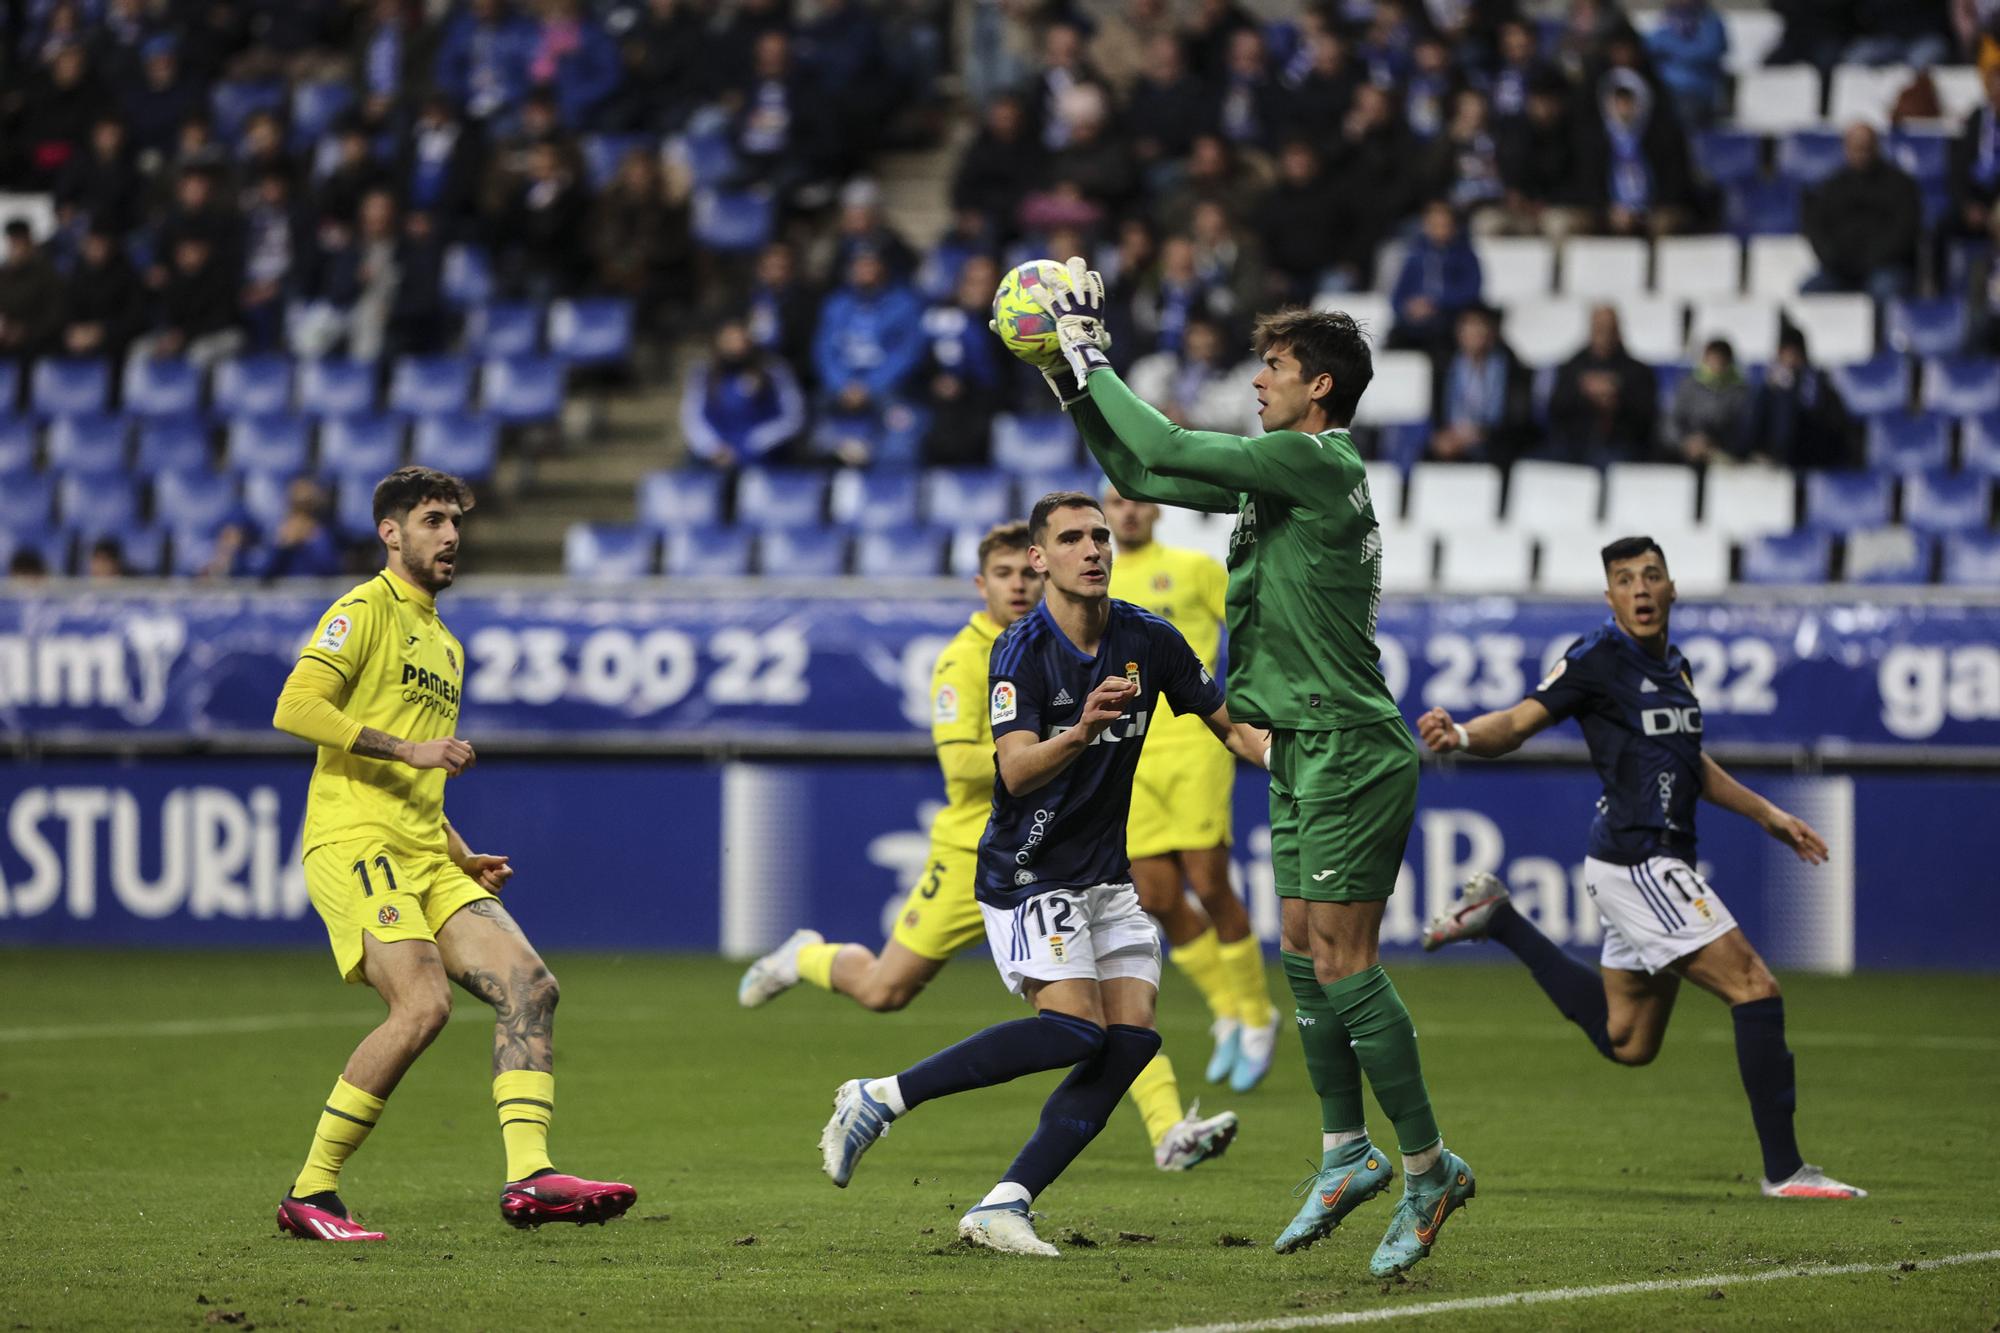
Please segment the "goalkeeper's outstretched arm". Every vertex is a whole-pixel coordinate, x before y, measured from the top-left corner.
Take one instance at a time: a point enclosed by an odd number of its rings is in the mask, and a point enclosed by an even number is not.
[[[1164,476],[1144,466],[1108,423],[1101,409],[1088,396],[1075,401],[1068,409],[1089,449],[1119,493],[1129,499],[1213,513],[1235,513],[1240,507],[1240,496],[1236,492],[1184,478]],[[1093,379],[1112,373],[1101,370]]]
[[[1319,460],[1309,455],[1314,448],[1311,437],[1290,430],[1254,438],[1181,428],[1134,394],[1112,370],[1100,367],[1089,374],[1087,384],[1091,402],[1101,413],[1109,429],[1138,466],[1159,477],[1200,483],[1236,494],[1256,492],[1290,493],[1302,478],[1291,474],[1315,469]]]

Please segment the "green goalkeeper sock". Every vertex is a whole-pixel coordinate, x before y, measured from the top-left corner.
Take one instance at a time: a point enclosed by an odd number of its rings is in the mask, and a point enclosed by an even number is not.
[[[1325,998],[1338,1013],[1353,1044],[1353,1052],[1377,1099],[1395,1127],[1401,1152],[1413,1155],[1437,1143],[1441,1138],[1424,1081],[1414,1027],[1406,1008],[1385,970],[1379,964],[1324,987]]]
[[[1310,1080],[1322,1103],[1322,1132],[1329,1134],[1363,1131],[1365,1124],[1360,1066],[1343,1021],[1316,978],[1313,962],[1309,957],[1283,951],[1281,964],[1296,1001],[1297,1021]]]

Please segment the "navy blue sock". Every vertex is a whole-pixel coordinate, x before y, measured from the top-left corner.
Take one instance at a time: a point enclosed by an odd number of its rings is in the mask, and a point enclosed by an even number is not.
[[[1034,1198],[1056,1179],[1100,1131],[1141,1070],[1158,1054],[1163,1040],[1155,1030],[1115,1023],[1108,1028],[1105,1043],[1096,1054],[1078,1064],[1045,1102],[1038,1127],[1001,1179],[1020,1185]]]
[[[1793,1126],[1796,1101],[1795,1064],[1785,1040],[1783,998],[1774,996],[1732,1006],[1739,1072],[1751,1106],[1752,1117],[1762,1152],[1765,1178],[1775,1182],[1788,1178],[1803,1165]]]
[[[1490,916],[1487,935],[1507,948],[1529,967],[1530,973],[1563,1015],[1578,1026],[1604,1056],[1611,1058],[1612,1048],[1608,1033],[1608,1006],[1600,974],[1566,953],[1505,902]]]
[[[1105,1045],[1105,1031],[1089,1021],[1063,1014],[1047,1013],[992,1026],[915,1064],[897,1077],[906,1108],[913,1108],[922,1102],[968,1090],[1001,1084],[1022,1076],[1078,1064],[1096,1054]]]

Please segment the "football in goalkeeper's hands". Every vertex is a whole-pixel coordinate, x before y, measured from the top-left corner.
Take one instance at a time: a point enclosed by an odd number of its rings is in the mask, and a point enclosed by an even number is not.
[[[1055,362],[1060,355],[1055,320],[1037,302],[1032,292],[1039,286],[1067,292],[1071,287],[1067,267],[1052,259],[1034,259],[1007,270],[995,294],[992,309],[994,328],[1004,345],[1017,358],[1043,368]]]

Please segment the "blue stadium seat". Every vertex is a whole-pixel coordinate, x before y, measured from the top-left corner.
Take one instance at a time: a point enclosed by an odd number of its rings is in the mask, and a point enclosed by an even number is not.
[[[13,411],[18,402],[22,373],[20,363],[12,360],[0,359],[0,417],[4,417]]]
[[[1829,574],[1831,539],[1823,532],[1799,531],[1788,534],[1755,538],[1743,544],[1740,577],[1741,582],[1755,584],[1817,584],[1826,582]]]
[[[0,415],[0,476],[7,476],[32,469],[38,452],[37,433],[32,419]]]
[[[1954,586],[2000,587],[2000,533],[1956,533],[1944,537],[1942,582]]]
[[[1964,301],[1954,296],[1936,298],[1900,299],[1889,303],[1885,327],[1889,345],[1917,357],[1951,356],[1960,353],[1966,339],[1966,315]]]
[[[355,97],[354,85],[344,81],[302,82],[294,86],[291,96],[290,119],[290,142],[294,152],[309,155],[314,151],[322,137],[331,131],[335,123],[353,104]]]
[[[2000,413],[1986,413],[1965,422],[1961,446],[1961,465],[1967,469],[2000,478]]]
[[[224,359],[216,368],[212,388],[213,409],[220,416],[231,417],[240,415],[282,412],[290,409],[292,397],[292,363],[285,357],[272,353]]]
[[[1953,141],[1951,135],[1902,131],[1891,136],[1886,146],[1890,157],[1922,185],[1944,184],[1949,172],[1949,162]]]
[[[28,533],[44,531],[52,525],[55,496],[55,486],[51,477],[33,474],[8,475],[0,486],[0,530],[16,533]]]
[[[973,468],[938,468],[927,471],[924,478],[925,511],[930,521],[949,524],[955,528],[984,528],[1022,516],[1017,512],[1012,479],[1003,473]]]
[[[269,473],[291,474],[304,470],[309,464],[311,445],[310,422],[304,417],[290,412],[238,417],[229,423],[224,457],[229,465],[236,468]]]
[[[403,464],[405,425],[400,417],[385,413],[357,412],[327,416],[321,421],[319,466],[322,473],[364,474],[376,481]]]
[[[1850,534],[1846,544],[1844,582],[1869,585],[1928,584],[1937,543],[1936,538],[1901,528]]]
[[[1894,479],[1884,473],[1815,471],[1807,475],[1805,525],[1820,532],[1844,532],[1881,526],[1889,521]]]
[[[497,287],[488,253],[483,247],[467,243],[452,245],[446,250],[442,279],[443,294],[450,305],[459,310],[476,310],[492,302]]]
[[[101,412],[109,403],[110,373],[108,363],[102,359],[45,357],[36,362],[31,375],[30,406],[35,413],[46,416]]]
[[[584,136],[580,145],[592,194],[600,193],[613,179],[624,158],[635,149],[651,151],[656,148],[656,141],[648,134],[601,134]]]
[[[490,478],[497,464],[499,449],[499,425],[492,419],[472,413],[449,413],[418,418],[414,430],[413,463],[449,472],[469,482],[481,482]]]
[[[166,573],[167,533],[161,527],[133,525],[113,533],[101,534],[116,539],[125,571],[131,576],[154,577]],[[76,562],[80,573],[87,570],[90,541],[84,540],[77,545]]]
[[[163,470],[205,467],[208,461],[209,441],[208,425],[200,416],[189,414],[148,418],[139,421],[137,454],[134,466],[141,474],[150,475]]]
[[[994,418],[992,437],[992,459],[996,466],[1016,473],[1052,471],[1073,466],[1078,456],[1079,438],[1075,425],[1061,411],[1028,414],[1001,413]]]
[[[518,356],[539,351],[542,311],[534,303],[522,301],[498,301],[482,305],[468,314],[465,331],[465,346],[483,357]]]
[[[1912,474],[1904,480],[1902,519],[1909,526],[1920,531],[1933,533],[1985,531],[1989,528],[1992,511],[1992,480],[1986,476],[1967,472],[1926,471]]]
[[[1844,167],[1844,152],[1840,133],[1833,131],[1798,131],[1785,136],[1778,145],[1777,166],[1782,176],[1806,188],[1815,187]]]
[[[656,572],[659,541],[657,533],[632,525],[574,523],[566,530],[564,544],[564,573],[573,578],[610,580],[648,577]]]
[[[2000,410],[2000,363],[1989,357],[1942,357],[1925,361],[1923,369],[1922,404],[1928,409],[1956,416],[1972,416]]]
[[[193,577],[200,574],[214,554],[216,543],[217,525],[190,525],[173,528],[170,539],[171,554],[167,572],[176,577]]]
[[[1800,193],[1795,183],[1781,179],[1745,181],[1727,190],[1725,197],[1725,213],[1728,230],[1740,236],[1759,235],[1795,235],[1800,230]]]
[[[902,469],[853,469],[841,471],[833,480],[831,513],[836,521],[865,532],[907,529],[917,524],[919,493],[917,473]]]
[[[374,534],[376,527],[373,511],[373,491],[380,479],[379,475],[350,473],[336,475],[332,480],[334,507],[334,526],[345,535],[356,538]]]
[[[135,522],[139,509],[137,489],[127,477],[109,474],[84,475],[68,473],[58,481],[58,504],[62,521],[70,530],[90,538],[115,534]]]
[[[297,473],[250,471],[242,475],[241,506],[252,520],[267,532],[273,530],[283,522],[290,510],[288,490]]]
[[[187,360],[133,356],[125,364],[122,378],[120,402],[125,413],[150,417],[188,414],[200,410],[202,394],[202,371]]]
[[[59,416],[49,423],[46,433],[47,456],[50,467],[66,471],[94,473],[123,470],[127,462],[127,446],[130,434],[129,423],[115,414],[95,411],[73,415]]]
[[[808,578],[834,578],[842,576],[846,570],[848,535],[843,529],[830,527],[780,527],[763,529],[757,543],[759,573],[771,577]]]
[[[51,574],[62,575],[70,572],[72,544],[69,534],[38,526],[34,528],[12,529],[0,524],[0,569],[12,559],[16,552],[23,550],[34,550],[40,554],[47,569]]]
[[[701,527],[676,529],[667,533],[665,541],[665,570],[668,575],[683,578],[732,577],[747,575],[750,571],[753,542],[751,530],[743,527],[711,525]]]
[[[740,523],[763,527],[810,527],[823,523],[826,506],[827,477],[821,471],[751,468],[740,473],[735,500],[735,518]]]
[[[509,357],[495,357],[485,361],[481,381],[481,410],[507,422],[539,421],[555,418],[561,410],[565,384],[565,367],[558,358],[544,356],[524,355]]]
[[[667,530],[714,525],[723,521],[723,478],[721,474],[704,470],[684,469],[651,472],[642,478],[637,488],[637,513],[640,522],[653,528]]]
[[[1728,129],[1714,129],[1699,133],[1693,144],[1695,162],[1699,170],[1717,184],[1725,187],[1753,180],[1761,175],[1764,137],[1754,133]]]
[[[1936,413],[1893,413],[1869,419],[1867,434],[1867,455],[1869,466],[1903,472],[1944,466],[1948,462],[1950,443],[1950,420]]]
[[[1021,516],[1025,517],[1040,496],[1061,491],[1076,491],[1095,497],[1101,497],[1106,485],[1106,479],[1101,469],[1092,464],[1053,471],[1036,472],[1020,478],[1018,486],[1018,505]]]
[[[1909,390],[1909,363],[1901,353],[1884,350],[1868,361],[1834,369],[1833,374],[1842,398],[1851,411],[1863,416],[1868,416],[1901,411],[1907,405]]]
[[[388,391],[388,408],[416,416],[463,412],[471,400],[474,369],[472,359],[462,356],[444,355],[440,356],[403,356],[394,363]]]
[[[204,470],[164,471],[153,482],[153,518],[178,532],[184,529],[211,529],[225,520],[237,508],[237,484],[233,474]]]
[[[706,249],[727,253],[740,253],[759,249],[769,241],[774,231],[774,204],[769,196],[760,192],[728,190],[714,187],[701,187],[694,192],[692,203],[692,225],[695,240]]]
[[[854,575],[865,578],[925,578],[944,574],[951,534],[944,528],[927,527],[859,532],[854,543]]]
[[[215,83],[211,91],[211,105],[214,133],[218,141],[233,146],[239,143],[248,119],[257,112],[268,111],[282,114],[287,100],[287,89],[283,82],[276,80],[235,80]]]
[[[1398,423],[1380,427],[1378,435],[1378,452],[1380,457],[1406,472],[1422,459],[1429,442],[1431,427],[1425,423]],[[1541,404],[1540,415],[1546,416],[1546,399]]]
[[[590,298],[555,301],[550,305],[547,322],[547,343],[551,352],[573,363],[591,365],[617,364],[628,360],[632,351],[634,332],[634,306],[632,301],[622,298]]]
[[[298,392],[300,411],[323,415],[372,411],[377,404],[377,366],[375,362],[336,358],[318,358],[301,361],[299,368]]]
[[[685,131],[670,142],[670,150],[685,163],[695,186],[715,186],[735,176],[739,170],[739,163],[735,154],[726,113],[717,108],[705,108],[692,116]]]

